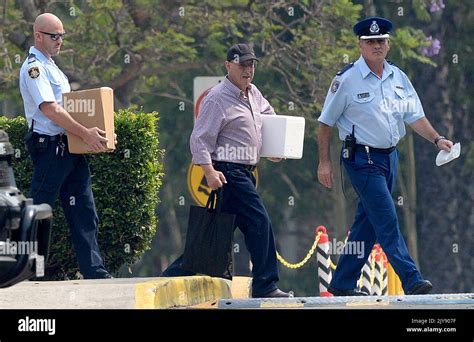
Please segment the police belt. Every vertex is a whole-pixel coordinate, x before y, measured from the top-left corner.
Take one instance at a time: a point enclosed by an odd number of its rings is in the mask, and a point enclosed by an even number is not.
[[[374,152],[375,153],[389,154],[393,152],[396,148],[397,147],[393,146],[389,148],[384,149],[382,148],[377,148],[371,147],[366,145],[356,144],[356,151],[363,152],[367,152],[366,149],[366,147],[368,147],[370,153]]]
[[[33,132],[35,140],[39,138],[43,138],[47,140],[52,142],[60,140],[61,134],[56,135],[52,136],[44,134],[40,134],[36,132]],[[66,137],[63,133],[63,139],[67,138]]]
[[[222,170],[243,169],[251,171],[251,172],[255,170],[256,166],[257,165],[251,165],[236,163],[232,162],[216,161],[212,161],[212,165],[221,170]]]

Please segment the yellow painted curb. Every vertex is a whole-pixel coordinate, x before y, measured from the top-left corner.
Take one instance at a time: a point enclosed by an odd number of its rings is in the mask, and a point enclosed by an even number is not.
[[[234,276],[232,279],[232,287],[231,285],[232,297],[234,299],[247,299],[251,298],[251,288],[252,278],[250,277],[238,276]]]
[[[379,301],[370,302],[366,301],[358,301],[350,302],[346,303],[346,306],[350,307],[355,306],[355,307],[360,306],[386,306],[391,304],[389,300],[383,300]]]
[[[232,298],[231,293],[231,282],[228,280],[206,276],[193,276],[189,277],[182,277],[160,278],[141,283],[136,284],[135,293],[135,308],[140,309],[163,309],[175,307],[181,307],[192,306],[207,302],[214,301],[225,298]]]

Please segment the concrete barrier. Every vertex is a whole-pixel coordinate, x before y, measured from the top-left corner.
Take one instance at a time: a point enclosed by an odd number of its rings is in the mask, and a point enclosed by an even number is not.
[[[41,282],[25,281],[9,288],[0,289],[0,309],[135,309],[156,309],[192,306],[212,301],[216,302],[221,299],[231,298],[231,282],[225,279],[202,276],[192,277],[158,278],[121,278],[102,280],[49,281]]]
[[[177,307],[187,307],[228,298],[232,298],[231,291],[231,282],[227,280],[219,278],[213,278],[206,276],[193,276],[191,277],[160,278],[146,282],[137,284],[136,289],[136,304],[135,308],[144,309],[159,309]]]

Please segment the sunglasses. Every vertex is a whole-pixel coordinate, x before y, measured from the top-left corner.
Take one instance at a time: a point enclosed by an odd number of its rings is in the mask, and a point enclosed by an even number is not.
[[[250,67],[251,68],[255,68],[257,65],[257,61],[252,60],[248,61],[240,63],[234,63],[240,66],[242,68],[246,68]]]
[[[64,37],[66,33],[58,34],[60,33],[50,33],[41,31],[37,31],[39,32],[50,36],[51,40],[56,41],[60,38],[64,40]]]

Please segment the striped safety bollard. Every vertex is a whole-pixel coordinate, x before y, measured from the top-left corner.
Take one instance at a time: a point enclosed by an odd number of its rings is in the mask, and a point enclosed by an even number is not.
[[[373,285],[371,291],[371,295],[373,295],[380,296],[382,292],[382,278],[381,257],[381,249],[380,247],[377,243],[374,247],[375,251],[376,249],[375,256],[375,268]]]
[[[382,296],[384,296],[388,295],[388,260],[385,253],[381,250],[382,263],[383,267],[382,280]]]
[[[370,286],[371,292],[368,293],[371,294],[372,294],[372,287],[374,286],[375,270],[375,265],[376,259],[375,254],[376,256],[376,250],[375,246],[374,246],[371,252],[370,257]]]
[[[371,255],[370,253],[362,269],[361,274],[359,281],[359,283],[358,290],[366,293],[369,294],[371,293]]]
[[[323,226],[318,226],[316,229],[316,234],[321,233],[320,237],[319,242],[316,249],[317,253],[318,274],[319,282],[319,291],[321,297],[329,297],[334,296],[327,290],[332,279],[331,262],[329,252],[329,240],[326,228]]]

